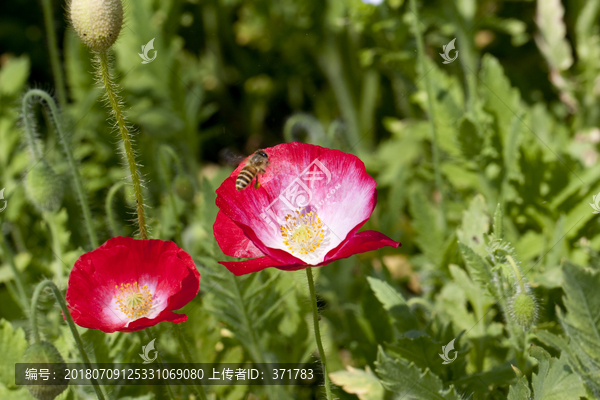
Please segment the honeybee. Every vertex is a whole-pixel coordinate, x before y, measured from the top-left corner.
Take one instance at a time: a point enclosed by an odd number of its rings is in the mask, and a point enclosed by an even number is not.
[[[244,167],[239,173],[236,179],[236,189],[240,191],[248,187],[254,178],[256,178],[254,187],[257,189],[261,186],[258,179],[258,174],[265,174],[265,169],[270,163],[268,154],[263,150],[258,150],[250,156]]]

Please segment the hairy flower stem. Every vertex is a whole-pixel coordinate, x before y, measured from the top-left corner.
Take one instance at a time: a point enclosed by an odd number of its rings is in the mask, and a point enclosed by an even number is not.
[[[315,337],[317,345],[323,366],[323,370],[327,399],[332,400],[333,398],[328,373],[326,358],[322,343],[319,324],[319,315],[316,295],[315,288],[312,271],[312,267],[308,267],[306,270],[307,278],[309,286],[313,315],[314,327],[315,333]]]
[[[147,336],[149,341],[150,341],[157,338],[157,336],[153,328],[149,327],[145,329],[145,331]],[[167,380],[164,386],[165,386],[169,397],[171,400],[175,400],[175,397],[172,389],[170,385]],[[162,369],[163,363],[162,358],[159,351],[157,351],[157,356],[158,362]]]
[[[90,245],[94,249],[99,246],[97,236],[92,224],[91,214],[87,198],[84,191],[79,169],[76,164],[70,144],[67,140],[59,111],[55,101],[47,92],[37,89],[31,89],[24,96],[22,102],[22,111],[25,124],[27,138],[29,146],[36,163],[41,157],[39,150],[35,144],[34,127],[32,123],[27,116],[27,109],[30,99],[34,97],[38,97],[44,100],[50,111],[58,136],[59,140],[62,144],[73,178],[74,185],[79,201],[90,241]]]
[[[55,217],[55,213],[51,212],[43,211],[43,217],[48,225],[51,234],[52,240],[52,250],[55,256],[55,279],[59,285],[63,285],[64,275],[64,271],[62,257],[62,250],[61,245],[59,239],[59,233],[56,222]]]
[[[33,295],[31,304],[30,315],[32,330],[32,334],[36,344],[41,343],[37,323],[36,313],[39,297],[45,287],[49,286],[53,293],[66,319],[80,354],[86,366],[86,368],[91,369],[91,363],[85,351],[84,345],[71,316],[64,299],[58,287],[51,280],[43,280],[36,288]],[[100,400],[106,400],[96,379],[92,378],[90,379],[97,397]]]
[[[521,293],[527,293],[526,290],[523,280],[522,276],[515,262],[511,256],[507,255],[506,256],[506,257],[514,272],[520,287],[521,291]]]
[[[436,188],[440,195],[440,207],[442,214],[441,220],[443,231],[446,232],[446,223],[445,210],[443,198],[443,191],[440,164],[440,160],[435,121],[435,114],[433,102],[434,95],[429,77],[427,75],[425,60],[425,54],[423,36],[418,24],[421,23],[416,4],[416,0],[411,0],[410,3],[413,14],[413,28],[417,43],[417,51],[421,70],[426,87],[429,118],[432,136],[432,148],[434,172]]]
[[[181,324],[176,324],[175,330],[177,330],[179,341],[180,346],[182,350],[186,363],[193,364],[193,359],[191,355],[190,351],[185,339],[183,330],[180,325]],[[200,400],[207,400],[207,398],[204,389],[201,384],[199,379],[197,384],[194,385],[195,392]]]
[[[44,17],[45,27],[48,43],[50,62],[55,81],[56,91],[59,101],[61,107],[64,108],[67,103],[67,98],[64,80],[59,54],[56,35],[54,28],[54,23],[51,0],[41,0]]]
[[[105,208],[108,221],[113,236],[123,236],[115,218],[113,209],[112,205],[114,197],[120,188],[121,189],[125,184],[125,181],[119,181],[110,188],[105,201]]]
[[[148,239],[144,210],[144,204],[141,181],[138,172],[129,132],[126,123],[117,94],[115,90],[115,86],[111,80],[108,59],[108,55],[106,50],[98,51],[100,66],[100,72],[102,81],[115,118],[122,138],[129,168],[130,169],[136,203],[136,209],[138,218],[139,232],[142,239]]]
[[[520,352],[516,351],[517,364],[520,369],[524,369],[526,365],[528,344],[527,335],[526,331],[522,332],[518,331],[514,335],[515,344],[518,345],[519,338],[518,336],[522,334],[522,340],[523,346]],[[525,285],[521,274],[515,262],[511,256],[506,255],[506,259],[507,259],[512,268],[519,285],[521,292],[525,294],[527,293]],[[518,349],[518,346],[515,347]]]

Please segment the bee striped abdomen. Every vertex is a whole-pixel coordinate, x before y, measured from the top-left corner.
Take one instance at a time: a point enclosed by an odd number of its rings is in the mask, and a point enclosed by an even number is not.
[[[240,172],[237,177],[236,182],[236,189],[239,191],[245,189],[252,181],[258,172],[258,170],[252,166],[246,165]]]

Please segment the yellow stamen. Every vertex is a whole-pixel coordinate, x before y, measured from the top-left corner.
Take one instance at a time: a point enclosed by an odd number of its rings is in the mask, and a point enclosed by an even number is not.
[[[299,209],[290,215],[288,214],[285,218],[286,223],[280,227],[281,233],[283,237],[283,243],[290,251],[293,254],[297,252],[304,255],[315,252],[325,237],[325,231],[323,228],[323,224],[314,211],[301,213]]]
[[[134,285],[121,283],[120,287],[115,284],[115,288],[119,292],[114,296],[119,307],[115,309],[124,313],[132,321],[146,316],[152,306],[153,297],[147,285],[139,287],[137,281],[132,284]]]

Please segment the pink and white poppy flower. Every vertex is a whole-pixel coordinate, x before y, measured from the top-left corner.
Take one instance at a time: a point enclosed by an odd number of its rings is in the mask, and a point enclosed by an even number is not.
[[[399,243],[376,231],[357,232],[370,217],[376,204],[376,182],[366,172],[363,162],[354,155],[313,145],[295,142],[282,144],[263,150],[268,154],[270,162],[265,174],[259,175],[260,188],[256,189],[253,184],[240,191],[236,190],[236,178],[246,162],[241,163],[217,190],[216,204],[220,208],[213,228],[216,240],[224,253],[229,256],[252,259],[236,262],[220,262],[237,276],[272,267],[290,271],[315,266],[322,266],[351,255],[378,249],[385,246],[400,247]]]

